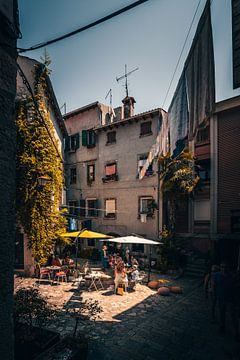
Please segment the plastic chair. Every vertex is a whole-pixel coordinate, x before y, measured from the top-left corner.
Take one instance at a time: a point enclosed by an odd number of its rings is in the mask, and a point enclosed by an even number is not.
[[[60,271],[55,274],[55,279],[57,279],[57,283],[58,281],[59,283],[61,278],[61,282],[66,281],[67,283],[67,276],[65,272],[64,271]]]

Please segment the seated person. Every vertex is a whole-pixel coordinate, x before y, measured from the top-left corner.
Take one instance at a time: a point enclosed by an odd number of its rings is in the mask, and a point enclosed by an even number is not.
[[[134,290],[135,290],[136,284],[137,280],[138,282],[139,277],[139,273],[137,265],[133,265],[132,270],[130,274],[130,287]]]
[[[139,264],[136,258],[132,255],[130,259],[131,266],[134,267],[132,266],[137,265],[137,268]]]
[[[74,264],[74,262],[69,256],[65,256],[65,258],[63,260],[63,265],[70,265]]]
[[[58,255],[55,255],[52,261],[52,265],[55,266],[60,266],[61,268],[62,264],[61,260],[60,260]]]
[[[125,290],[127,289],[128,285],[128,280],[125,268],[123,261],[119,262],[116,265],[114,273],[115,279],[114,278],[115,286],[115,292],[120,284],[121,284],[125,286]]]

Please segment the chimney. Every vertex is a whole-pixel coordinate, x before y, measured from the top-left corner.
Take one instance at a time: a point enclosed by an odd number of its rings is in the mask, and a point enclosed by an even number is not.
[[[124,119],[130,117],[134,115],[134,103],[136,103],[135,99],[132,97],[127,96],[122,100],[123,106],[123,117]]]

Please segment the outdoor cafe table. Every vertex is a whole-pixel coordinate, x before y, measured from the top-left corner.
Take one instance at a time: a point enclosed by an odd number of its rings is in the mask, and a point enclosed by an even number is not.
[[[86,281],[87,280],[90,280],[90,284],[88,288],[88,290],[92,290],[90,289],[95,288],[95,290],[103,290],[104,288],[101,279],[111,279],[111,276],[105,274],[101,272],[91,270],[93,271],[89,274],[85,276]]]
[[[52,284],[54,282],[54,278],[56,273],[61,270],[61,266],[57,266],[51,265],[53,266],[47,266],[44,268],[50,271],[50,275],[52,280]]]

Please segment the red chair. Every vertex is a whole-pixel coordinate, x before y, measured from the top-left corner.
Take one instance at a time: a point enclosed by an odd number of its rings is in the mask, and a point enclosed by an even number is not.
[[[62,282],[65,281],[67,282],[67,276],[65,272],[64,271],[60,271],[55,274],[55,280],[56,278],[57,282],[60,282],[60,278]]]

